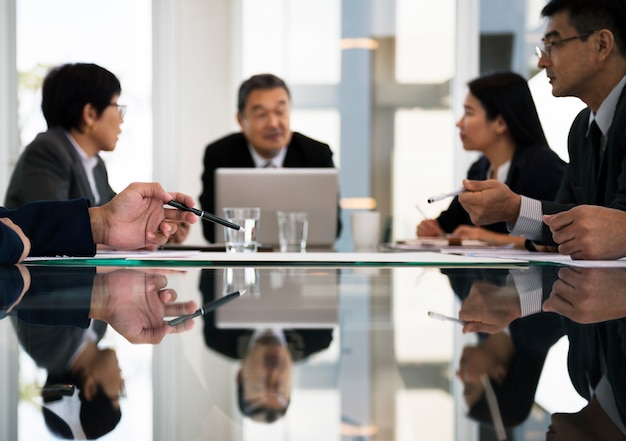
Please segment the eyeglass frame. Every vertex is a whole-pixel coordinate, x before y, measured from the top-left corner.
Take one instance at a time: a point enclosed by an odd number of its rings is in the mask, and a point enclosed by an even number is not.
[[[127,105],[117,104],[119,103],[111,103],[107,106],[113,106],[117,107],[118,112],[121,118],[124,118],[127,108]]]
[[[541,56],[551,57],[552,48],[557,47],[567,42],[579,39],[583,41],[591,35],[597,31],[595,30],[591,30],[571,37],[563,38],[559,40],[551,42],[545,43],[545,38],[542,38],[542,44],[535,46],[535,55],[539,58],[543,57]]]

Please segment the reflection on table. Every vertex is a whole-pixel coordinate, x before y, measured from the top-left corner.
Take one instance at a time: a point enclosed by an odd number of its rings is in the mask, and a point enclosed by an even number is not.
[[[310,439],[437,440],[537,439],[542,432],[549,439],[624,439],[626,410],[624,315],[626,308],[626,269],[553,267],[548,265],[488,268],[298,267],[214,267],[196,268],[27,266],[1,267],[2,309],[5,319],[1,321],[3,407],[0,439],[56,439],[55,434],[73,438],[212,440]],[[237,289],[247,289],[246,294],[215,311],[173,328],[165,320],[194,311],[202,304]],[[428,310],[464,319],[466,325],[430,319]],[[568,380],[565,389],[556,387],[551,371]],[[553,355],[569,341],[568,358]]]

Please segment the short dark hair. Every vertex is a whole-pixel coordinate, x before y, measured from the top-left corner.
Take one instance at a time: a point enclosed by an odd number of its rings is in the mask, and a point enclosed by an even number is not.
[[[583,33],[603,29],[608,29],[613,33],[618,50],[623,57],[626,56],[626,2],[623,0],[551,0],[541,11],[542,17],[550,17],[557,13],[566,11],[569,12],[569,22],[576,29],[578,33]]]
[[[82,113],[84,106],[89,103],[93,105],[99,116],[110,104],[113,96],[121,94],[121,84],[115,75],[106,69],[95,64],[85,63],[76,63],[74,64],[66,64],[53,68],[46,76],[43,83],[41,108],[49,128],[60,126],[67,130],[74,129],[81,129]]]
[[[79,389],[78,396],[81,403],[80,412],[80,421],[83,430],[88,439],[96,439],[112,431],[117,426],[121,419],[121,409],[115,406],[112,400],[105,393],[99,384],[92,399],[88,401],[85,396],[83,389],[84,377],[82,373],[74,373],[70,371],[53,374],[49,373],[42,394],[47,386],[58,384],[72,384]],[[71,434],[71,430],[63,420],[47,408],[43,407],[43,412],[46,424],[50,432],[60,437],[71,439],[66,436],[67,433]],[[42,397],[45,404],[46,403],[62,399],[62,396],[55,396],[47,395]]]
[[[480,101],[486,112],[488,120],[493,120],[500,114],[506,123],[517,148],[522,148],[535,145],[548,145],[544,132],[542,128],[532,96],[526,80],[519,74],[507,71],[486,74],[469,82],[468,85],[470,93]]]
[[[252,91],[257,90],[266,90],[278,88],[282,88],[286,91],[289,98],[291,98],[290,92],[284,80],[272,74],[267,73],[265,74],[260,74],[254,75],[242,83],[239,89],[238,96],[238,110],[239,114],[243,114],[247,99]]]

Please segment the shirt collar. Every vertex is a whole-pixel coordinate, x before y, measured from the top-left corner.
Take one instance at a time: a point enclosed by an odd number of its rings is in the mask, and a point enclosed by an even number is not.
[[[97,164],[97,156],[89,157],[76,141],[67,130],[65,133],[68,138],[75,149],[79,155],[82,163],[85,168],[93,169]]]
[[[280,149],[279,153],[274,157],[270,159],[267,159],[258,154],[252,145],[248,142],[248,148],[255,164],[255,167],[264,167],[268,162],[272,163],[273,167],[278,168],[282,168],[287,149],[286,147]]]
[[[511,159],[498,167],[496,174],[496,180],[506,183],[506,179],[507,179],[511,163]],[[493,168],[490,164],[490,166],[487,172],[487,176],[490,177],[492,172]]]
[[[597,113],[590,112],[588,127],[595,120],[604,137],[606,136],[611,126],[619,99],[626,84],[626,76],[624,76],[613,89],[599,107]],[[587,133],[588,135],[588,128]]]

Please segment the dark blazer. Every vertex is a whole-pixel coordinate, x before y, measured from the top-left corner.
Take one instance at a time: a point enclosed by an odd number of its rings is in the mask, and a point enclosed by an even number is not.
[[[536,199],[543,200],[554,200],[567,164],[551,149],[543,145],[537,145],[521,148],[517,148],[511,162],[510,168],[505,183],[516,193]],[[441,227],[446,233],[450,233],[460,225],[473,225],[469,215],[455,197],[447,210],[443,211],[437,219]],[[484,156],[471,165],[466,178],[472,180],[487,180],[487,173],[490,165],[488,159]],[[501,222],[484,226],[491,231],[508,234],[506,223]]]
[[[543,214],[552,214],[566,210],[576,205],[588,204],[605,206],[622,210],[626,210],[626,123],[626,88],[624,88],[619,99],[611,126],[607,135],[607,143],[603,161],[603,172],[598,178],[596,182],[592,181],[591,169],[593,162],[591,156],[593,152],[587,147],[587,132],[590,109],[584,109],[576,117],[571,127],[568,139],[568,148],[570,159],[570,163],[566,170],[561,186],[554,202],[542,201]],[[545,224],[542,233],[542,243],[553,244],[551,232]]]
[[[10,219],[22,229],[31,242],[30,256],[54,256],[58,255],[81,256],[95,256],[96,247],[93,238],[88,210],[89,204],[87,198],[67,201],[45,201],[29,203],[17,210],[7,210],[0,207],[0,217],[5,217]],[[22,243],[7,225],[0,223],[0,263],[15,263],[23,249]]]
[[[5,200],[5,207],[10,208],[18,208],[28,202],[39,200],[63,200],[87,197],[92,205],[95,205],[95,199],[82,165],[80,156],[62,128],[53,128],[39,135],[29,144],[19,158],[10,180]],[[100,198],[100,204],[104,204],[114,197],[115,193],[108,183],[108,175],[103,160],[97,155],[98,162],[94,170],[94,175]]]
[[[606,322],[582,325],[563,318],[564,324],[569,340],[568,367],[572,384],[580,395],[588,400],[591,398],[589,387],[595,388],[602,377],[605,376],[611,387],[619,415],[622,423],[626,425],[626,377],[624,373],[626,366],[626,318]]]
[[[215,190],[214,177],[216,168],[255,168],[255,163],[249,151],[247,141],[242,132],[228,135],[210,144],[206,148],[204,158],[204,171],[202,176],[203,190],[199,200],[202,210],[212,213],[215,213]],[[288,146],[283,166],[297,168],[334,167],[331,148],[326,144],[319,142],[297,132],[293,132],[291,141]],[[205,238],[212,243],[215,239],[215,229],[213,224],[208,222],[202,222]],[[338,212],[338,233],[340,225]]]

